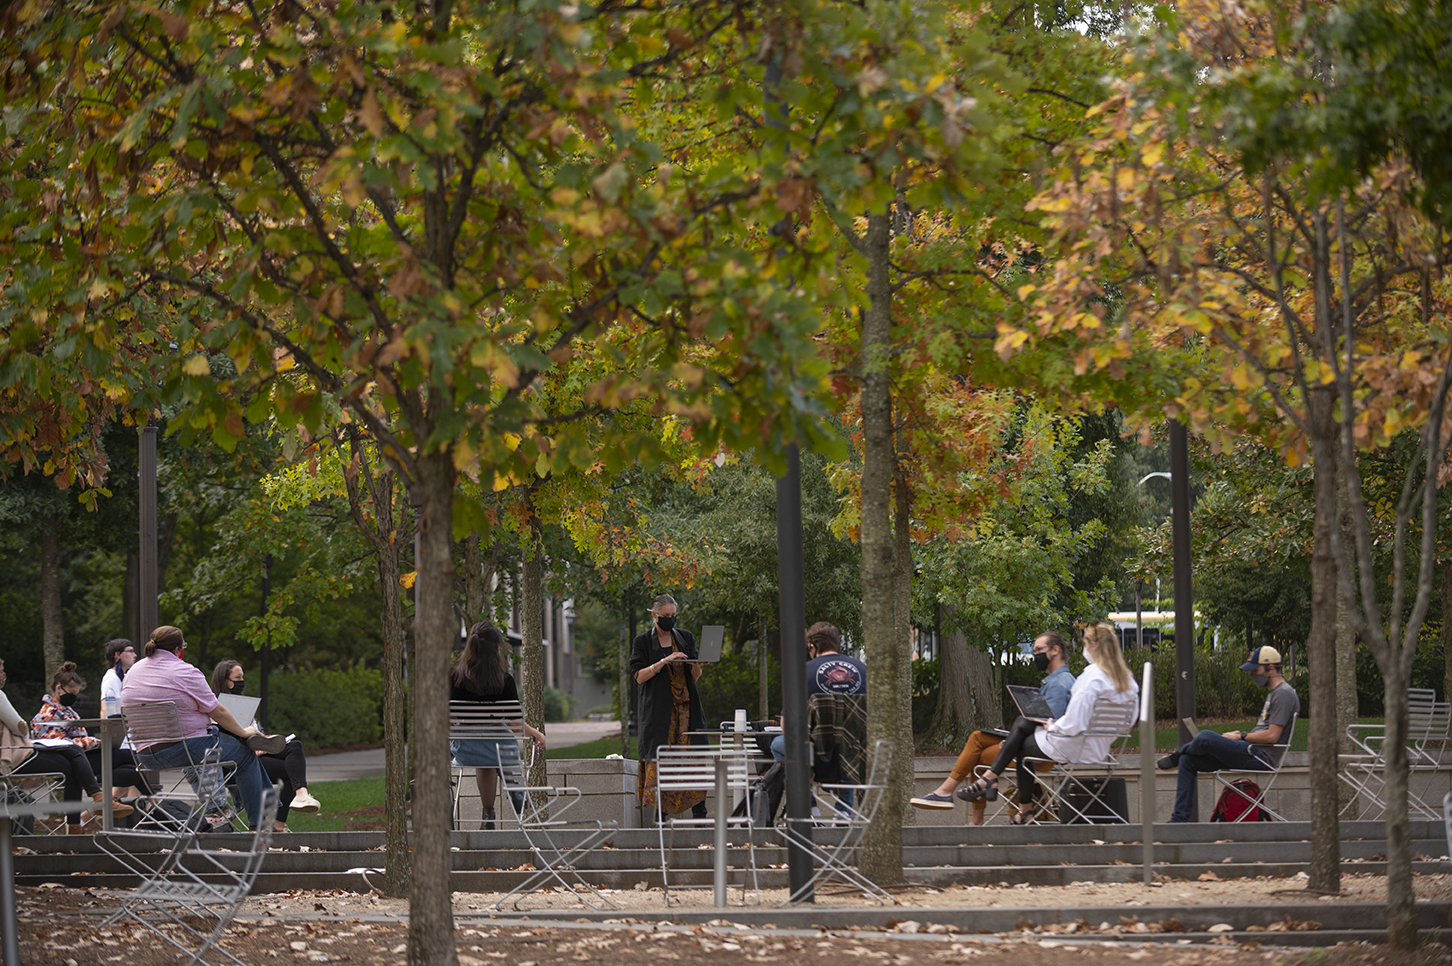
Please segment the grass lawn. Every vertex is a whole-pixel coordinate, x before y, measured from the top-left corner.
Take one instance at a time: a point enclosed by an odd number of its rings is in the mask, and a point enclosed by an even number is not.
[[[621,748],[620,738],[616,736],[559,749],[547,748],[546,759],[589,759],[604,758],[611,754],[620,754]],[[633,737],[630,741],[630,748],[632,756],[636,751],[637,743]]]
[[[310,783],[308,790],[322,803],[322,811],[312,815],[292,811],[286,823],[293,832],[335,831],[343,829],[351,820],[360,823],[371,823],[371,827],[382,829],[384,793],[384,780],[381,776],[338,781]]]

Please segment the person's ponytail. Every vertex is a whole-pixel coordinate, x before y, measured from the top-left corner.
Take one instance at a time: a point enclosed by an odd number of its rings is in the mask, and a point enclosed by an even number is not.
[[[170,651],[174,653],[185,646],[182,631],[178,628],[167,624],[154,629],[144,646],[143,657],[151,658],[158,649]]]

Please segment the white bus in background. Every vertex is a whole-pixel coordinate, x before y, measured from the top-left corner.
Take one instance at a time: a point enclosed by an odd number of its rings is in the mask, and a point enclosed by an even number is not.
[[[1175,629],[1175,611],[1170,611],[1125,611],[1108,613],[1107,618],[1117,628],[1123,649],[1131,649],[1137,647],[1136,617],[1143,631],[1143,644],[1147,649],[1156,650],[1166,635],[1173,637]],[[1202,615],[1197,611],[1195,615],[1197,640],[1201,630]],[[1215,644],[1219,646],[1219,628],[1213,631]]]

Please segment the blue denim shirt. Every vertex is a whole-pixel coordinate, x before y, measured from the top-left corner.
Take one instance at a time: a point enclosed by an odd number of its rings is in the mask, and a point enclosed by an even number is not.
[[[1075,677],[1067,665],[1063,665],[1045,677],[1039,690],[1051,709],[1055,718],[1062,717],[1068,706]]]

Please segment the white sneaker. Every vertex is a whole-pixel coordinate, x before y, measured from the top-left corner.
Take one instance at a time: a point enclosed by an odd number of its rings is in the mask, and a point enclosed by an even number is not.
[[[311,814],[319,812],[321,803],[305,789],[296,792],[295,796],[289,806],[290,810]]]

